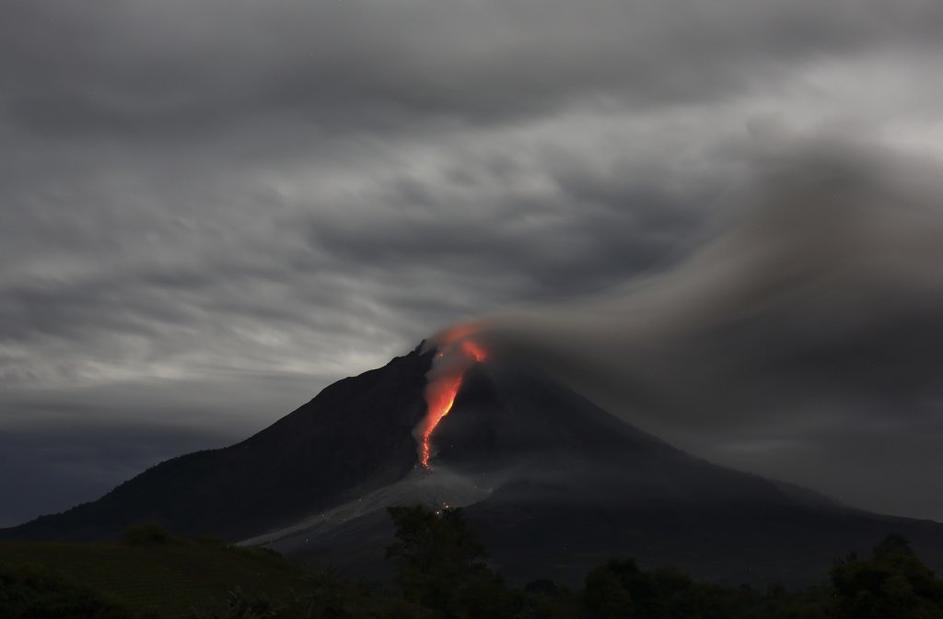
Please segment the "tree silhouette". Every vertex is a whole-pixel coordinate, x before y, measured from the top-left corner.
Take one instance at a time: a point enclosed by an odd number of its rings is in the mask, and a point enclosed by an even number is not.
[[[460,509],[444,509],[435,511],[420,505],[406,507],[392,507],[388,510],[396,528],[396,541],[387,548],[387,557],[395,561],[397,580],[405,599],[437,612],[446,618],[512,617],[518,604],[517,596],[509,591],[498,576],[487,566],[485,550],[468,527]]]
[[[840,619],[884,619],[890,617],[897,619],[943,619],[943,583],[914,553],[905,539],[892,535],[876,546],[870,559],[862,560],[852,555],[834,567],[830,577],[836,594],[835,616]]]

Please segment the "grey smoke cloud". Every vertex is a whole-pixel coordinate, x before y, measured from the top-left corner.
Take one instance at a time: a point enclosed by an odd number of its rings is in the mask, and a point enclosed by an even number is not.
[[[659,105],[721,97],[764,81],[781,79],[797,62],[884,46],[937,44],[943,9],[927,0],[908,0],[891,4],[874,0],[858,0],[835,6],[810,1],[758,3],[740,0],[703,4],[620,2],[596,0],[577,4],[531,0],[437,3],[426,0],[319,2],[287,0],[265,3],[246,1],[156,2],[141,1],[66,8],[55,2],[6,2],[3,39],[9,52],[3,59],[5,108],[21,127],[48,135],[96,135],[135,139],[209,131],[216,132],[259,123],[312,123],[325,133],[354,129],[393,130],[449,119],[482,124],[546,112],[579,98],[613,93],[632,105]]]
[[[943,270],[943,207],[939,165],[845,142],[795,146],[756,156],[757,182],[730,197],[738,201],[728,228],[678,267],[638,280],[626,288],[565,306],[524,309],[491,320],[491,337],[518,353],[539,361],[626,418],[709,459],[799,482],[872,509],[932,515],[940,511],[941,482],[927,472],[943,435]]]
[[[222,445],[272,422],[334,380],[381,365],[443,326],[518,305],[556,306],[666,277],[691,316],[713,317],[735,305],[733,296],[707,295],[715,309],[699,307],[702,255],[755,205],[769,201],[744,190],[776,165],[767,152],[829,132],[855,138],[854,157],[887,162],[940,160],[943,81],[936,67],[943,48],[943,9],[938,2],[855,0],[838,5],[810,1],[630,2],[347,0],[334,2],[201,0],[76,3],[0,0],[0,342],[0,430],[10,443],[32,436],[0,472],[0,489],[18,487],[15,514],[0,501],[0,525],[91,498],[151,463],[194,448]],[[735,337],[741,361],[711,357],[727,341],[711,323],[685,325],[680,309],[664,312],[686,328],[664,341],[648,333],[638,340],[666,346],[637,377],[661,399],[673,345],[704,358],[704,373],[677,362],[693,393],[708,393],[710,380],[777,375],[797,391],[824,386],[846,405],[856,380],[866,385],[859,408],[876,409],[911,380],[918,394],[929,369],[902,352],[933,340],[934,310],[918,279],[932,273],[929,262],[905,275],[882,263],[876,270],[905,285],[865,308],[907,316],[874,329],[850,326],[809,334],[813,311],[829,326],[848,306],[798,305],[790,328]],[[631,406],[641,425],[652,423],[645,411],[661,410],[673,437],[741,465],[776,461],[785,478],[796,451],[821,449],[808,433],[730,436],[726,450],[700,446],[722,444],[677,413],[694,396],[676,392],[671,405]],[[863,476],[872,488],[843,496],[896,511],[943,517],[917,490]],[[712,259],[717,271],[764,268],[785,278],[773,250],[731,244],[726,260]],[[833,230],[858,211],[835,207],[827,218],[812,209],[758,226]],[[64,482],[54,463],[76,451],[60,439],[64,427],[80,446],[87,483]],[[928,416],[908,415],[913,441],[932,441]],[[898,362],[849,367],[848,356],[879,357],[890,344]],[[831,260],[829,234],[824,232],[807,264]],[[798,344],[828,336],[832,358]],[[789,352],[767,359],[761,352],[774,339]],[[786,242],[781,260],[803,277]],[[736,294],[761,299],[762,285]],[[827,479],[834,467],[825,463],[816,479]],[[721,421],[735,413],[712,406]],[[34,492],[21,491],[28,470]],[[109,451],[121,439],[133,449]],[[811,408],[793,418],[816,419]],[[694,347],[687,333],[703,333]],[[787,283],[766,282],[774,293]]]

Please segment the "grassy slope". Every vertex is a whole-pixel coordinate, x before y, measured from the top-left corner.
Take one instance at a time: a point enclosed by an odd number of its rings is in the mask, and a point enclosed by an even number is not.
[[[0,542],[0,565],[38,565],[103,594],[130,609],[153,613],[162,618],[188,617],[191,608],[212,606],[224,600],[228,591],[238,587],[248,593],[258,593],[275,598],[303,590],[305,573],[302,568],[276,555],[256,550],[238,549],[210,543],[182,542],[141,546],[107,543]]]

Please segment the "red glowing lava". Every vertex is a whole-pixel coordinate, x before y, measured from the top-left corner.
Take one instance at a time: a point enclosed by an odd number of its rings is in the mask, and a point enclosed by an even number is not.
[[[471,340],[466,340],[462,342],[461,349],[466,355],[472,358],[477,362],[482,362],[486,360],[487,354],[485,350],[477,343]]]
[[[431,438],[433,433],[440,422],[451,410],[467,369],[473,362],[483,362],[487,357],[486,351],[477,343],[466,338],[468,333],[464,332],[457,337],[446,337],[436,356],[436,366],[430,371],[431,377],[426,387],[425,396],[427,407],[427,413],[421,424],[419,455],[420,466],[429,469],[432,451]]]
[[[439,377],[428,384],[425,395],[427,403],[427,414],[423,421],[423,428],[421,438],[420,455],[420,463],[423,468],[429,468],[431,455],[431,435],[439,423],[450,411],[462,382],[463,372],[458,372],[454,374]]]

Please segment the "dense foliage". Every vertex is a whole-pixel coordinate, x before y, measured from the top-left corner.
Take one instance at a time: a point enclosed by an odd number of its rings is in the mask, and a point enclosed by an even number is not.
[[[141,536],[136,529],[122,540],[94,542],[42,542],[0,541],[0,566],[3,571],[19,573],[40,567],[47,578],[60,577],[75,588],[97,592],[109,600],[140,614],[170,619],[188,617],[192,609],[223,606],[229,592],[237,590],[246,598],[268,597],[277,600],[288,599],[294,592],[311,589],[307,579],[309,570],[266,549],[233,547],[219,541],[186,539],[156,532]],[[14,595],[23,595],[22,585],[7,582],[0,597],[9,596],[14,587],[20,590]],[[6,619],[12,614],[0,605],[0,619]],[[54,616],[70,617],[64,611]]]
[[[0,616],[4,619],[129,619],[133,616],[127,611],[85,588],[80,587],[38,568],[21,568],[17,569],[0,569]]]
[[[285,619],[395,617],[427,617],[431,619],[825,619],[943,619],[943,582],[925,566],[902,539],[891,537],[877,546],[869,559],[851,556],[835,565],[829,582],[795,592],[779,588],[731,587],[697,581],[678,569],[643,570],[633,560],[612,560],[589,573],[581,590],[575,592],[548,580],[535,581],[522,588],[510,588],[487,566],[485,550],[468,528],[459,509],[435,511],[417,506],[390,508],[390,514],[397,528],[396,539],[386,553],[395,562],[397,589],[393,592],[355,587],[338,580],[287,605],[250,609],[251,602],[235,596],[226,611],[208,616],[216,619],[257,618]]]
[[[835,592],[835,616],[842,619],[880,619],[891,617],[898,619],[935,619],[943,616],[943,581],[919,560],[906,541],[898,537],[889,537],[875,548],[870,560],[860,560],[853,556],[834,567],[831,581]]]
[[[548,580],[538,580],[520,588],[508,586],[488,565],[486,553],[458,509],[431,510],[416,506],[390,508],[390,515],[396,527],[396,538],[386,551],[396,570],[395,586],[385,588],[368,586],[324,572],[310,573],[294,593],[269,598],[233,589],[226,598],[192,611],[193,619],[365,619],[369,618],[442,619],[943,619],[943,581],[922,563],[904,539],[889,537],[878,545],[867,559],[851,555],[833,566],[828,582],[794,592],[778,587],[758,588],[725,586],[698,581],[680,571],[671,569],[644,570],[631,560],[613,560],[591,571],[578,591]],[[93,594],[40,572],[0,572],[0,618],[119,619],[131,616]],[[166,544],[170,537],[150,527],[129,532],[126,544]]]

